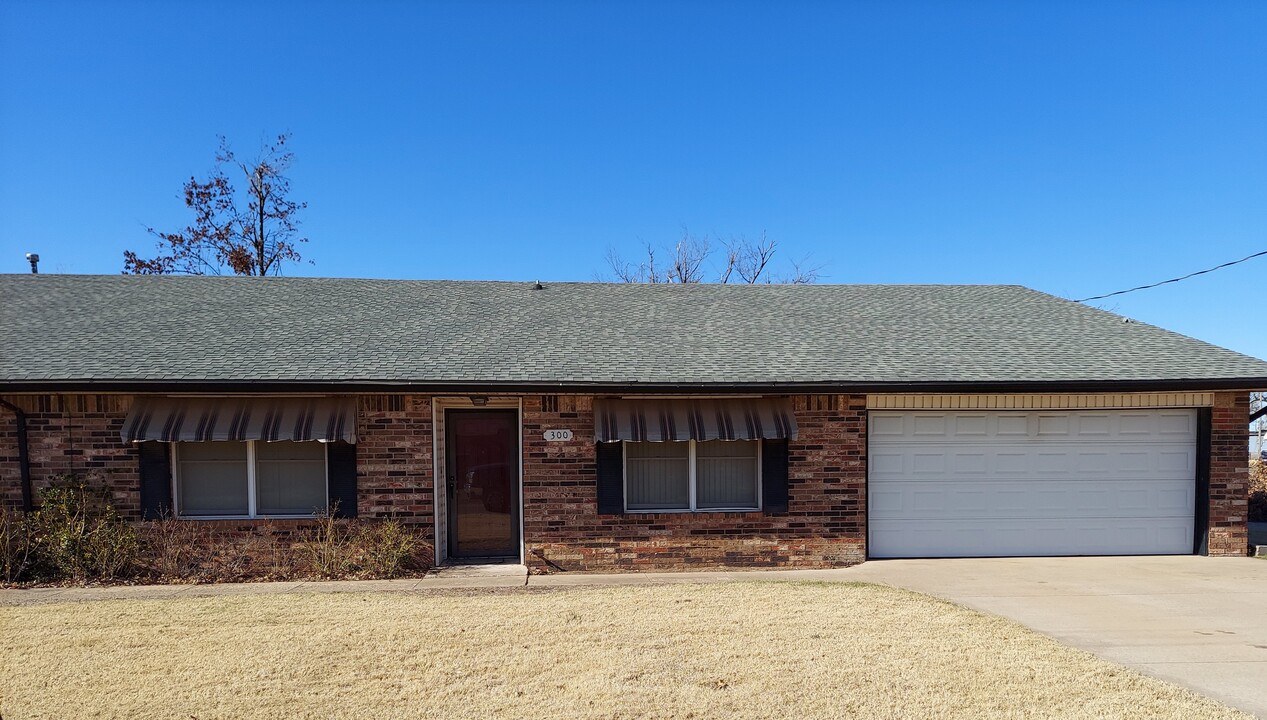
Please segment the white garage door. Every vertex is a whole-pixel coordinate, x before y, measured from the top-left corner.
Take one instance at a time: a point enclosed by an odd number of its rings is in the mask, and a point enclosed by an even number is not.
[[[871,411],[869,426],[869,556],[878,558],[1056,555],[1189,554],[1193,551],[1197,419],[1195,410],[1145,410],[1097,411],[925,411],[911,412]]]

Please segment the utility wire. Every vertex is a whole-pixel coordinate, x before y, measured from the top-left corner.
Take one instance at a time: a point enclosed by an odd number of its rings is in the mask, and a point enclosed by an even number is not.
[[[1073,301],[1080,303],[1097,300],[1142,290],[1154,288],[1166,284],[1174,283],[1241,263],[1267,254],[1267,250],[1252,254],[1241,259],[1225,263],[1206,269],[1198,271],[1179,277],[1166,280],[1159,282],[1118,291],[1102,295],[1085,298]]]

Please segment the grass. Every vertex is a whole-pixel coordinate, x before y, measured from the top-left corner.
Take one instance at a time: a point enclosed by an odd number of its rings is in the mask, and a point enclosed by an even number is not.
[[[748,583],[411,594],[364,593],[279,595],[47,604],[0,608],[0,713],[5,719],[115,717],[146,718],[717,718],[1246,717],[1211,700],[1094,658],[1006,621],[913,593],[868,584]]]

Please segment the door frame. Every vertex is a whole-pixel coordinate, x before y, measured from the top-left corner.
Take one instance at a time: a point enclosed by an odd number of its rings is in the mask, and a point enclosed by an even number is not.
[[[499,411],[514,410],[516,414],[516,442],[517,462],[516,477],[518,504],[516,513],[518,518],[515,529],[518,563],[525,564],[524,527],[523,466],[523,415],[521,397],[486,397],[479,406],[471,397],[461,396],[457,397],[437,397],[432,400],[433,469],[432,482],[434,523],[435,555],[437,564],[461,564],[469,561],[464,558],[455,558],[450,555],[449,536],[447,473],[447,430],[445,418],[447,410],[490,410]]]

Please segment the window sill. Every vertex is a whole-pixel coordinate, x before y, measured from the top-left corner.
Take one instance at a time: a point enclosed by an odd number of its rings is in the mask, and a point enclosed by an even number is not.
[[[262,521],[273,520],[315,520],[321,517],[311,513],[305,514],[267,515],[250,516],[246,515],[231,515],[197,516],[185,515],[175,516],[175,519],[183,521],[251,521],[258,520]]]
[[[728,513],[758,513],[762,512],[761,508],[745,507],[747,508],[713,508],[690,510],[692,509],[626,509],[623,514],[634,515],[647,515],[670,514],[688,515],[693,514]]]

